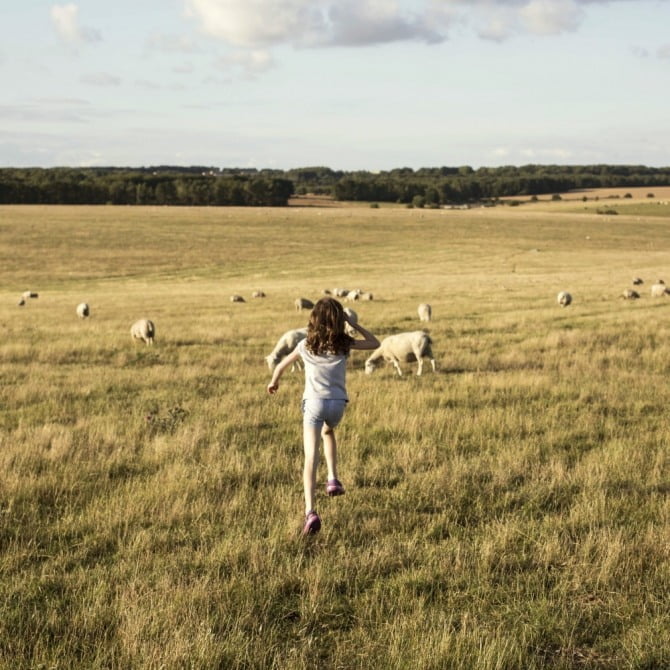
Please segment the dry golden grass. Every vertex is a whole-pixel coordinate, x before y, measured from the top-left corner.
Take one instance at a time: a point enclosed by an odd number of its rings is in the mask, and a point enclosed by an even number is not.
[[[636,213],[607,217],[562,202],[462,211],[364,207],[256,209],[0,207],[0,575],[0,667],[19,668],[664,668],[670,664],[669,438],[670,302],[649,297],[648,282],[667,275],[670,234],[667,215]],[[354,305],[362,322],[379,335],[420,328],[415,306],[428,300],[435,316],[429,327],[438,361],[438,374],[395,376],[390,367],[365,376],[362,352],[352,355],[348,380],[351,402],[338,436],[346,497],[318,499],[324,530],[311,542],[301,540],[300,374],[287,374],[276,398],[265,394],[269,373],[263,359],[283,330],[305,324],[292,301],[339,285],[372,290],[376,300]],[[129,325],[145,315],[157,323],[155,347],[131,342]],[[636,275],[647,280],[636,303],[617,298]],[[565,310],[556,304],[556,292],[570,290],[575,302]],[[84,299],[92,306],[89,320],[77,319],[74,306]],[[18,308],[18,296],[29,288],[41,295]],[[246,296],[247,303],[230,303],[233,292]],[[253,301],[254,289],[263,289],[269,297]]]

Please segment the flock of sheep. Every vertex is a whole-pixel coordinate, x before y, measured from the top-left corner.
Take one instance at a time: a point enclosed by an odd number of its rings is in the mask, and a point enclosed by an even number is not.
[[[417,376],[422,374],[424,357],[430,360],[433,372],[437,369],[432,350],[432,340],[426,332],[419,330],[400,333],[383,338],[379,347],[365,360],[365,373],[370,374],[381,364],[385,362],[393,365],[399,376],[402,376],[401,362],[417,362]],[[307,328],[290,329],[282,334],[271,353],[265,359],[271,371],[286,356],[293,351],[299,342],[307,336]],[[144,318],[133,323],[130,330],[131,337],[147,344],[154,344],[156,328],[152,320]],[[348,302],[373,300],[373,294],[359,289],[349,290],[341,288],[323,290],[324,295],[333,295]],[[670,290],[662,279],[658,279],[650,288],[651,297],[670,295]],[[432,309],[430,304],[421,302],[416,309],[420,322],[430,322],[432,318]],[[294,304],[297,311],[313,308],[314,304],[310,299],[300,297],[296,299]],[[560,291],[557,296],[557,303],[562,307],[566,307],[572,303],[572,295],[566,291]],[[76,306],[76,315],[83,319],[90,316],[90,308],[88,303],[82,302]],[[38,299],[38,292],[26,291],[21,295],[18,305],[23,307],[28,299]],[[640,294],[636,290],[628,288],[621,295],[622,299],[633,300],[640,298]],[[353,309],[346,306],[345,311],[352,322],[357,323],[358,317]],[[243,296],[235,294],[230,297],[231,302],[246,302]],[[263,298],[267,295],[262,291],[253,291],[252,298]],[[640,278],[634,278],[632,284],[638,286],[645,282]],[[355,331],[348,326],[346,331],[352,336]]]
[[[658,279],[655,283],[651,285],[650,291],[651,297],[662,297],[670,294],[670,290],[665,284],[664,279]],[[560,291],[557,296],[557,301],[560,306],[565,307],[572,303],[572,295],[566,291]],[[635,300],[641,297],[639,292],[635,289],[627,288],[620,295],[621,298],[627,300]],[[632,280],[632,284],[636,286],[642,285],[645,281],[641,278],[637,277]]]
[[[389,336],[382,340],[379,347],[369,356],[365,363],[365,373],[370,374],[381,364],[385,362],[392,364],[400,377],[402,375],[401,362],[418,362],[417,375],[422,375],[424,357],[430,361],[433,371],[437,369],[431,346],[432,341],[429,335],[423,331],[411,331]],[[265,359],[271,371],[286,356],[293,351],[299,342],[307,336],[307,328],[290,329],[282,334],[271,353]],[[348,302],[373,300],[373,294],[359,289],[351,290],[337,288],[323,290],[324,295],[333,295]],[[426,322],[432,319],[432,309],[429,304],[423,303],[418,306],[417,312],[420,320]],[[305,298],[299,298],[295,300],[295,310],[312,309],[315,303]],[[348,306],[343,309],[351,322],[358,323],[358,314]],[[347,333],[353,336],[355,330],[347,325]]]

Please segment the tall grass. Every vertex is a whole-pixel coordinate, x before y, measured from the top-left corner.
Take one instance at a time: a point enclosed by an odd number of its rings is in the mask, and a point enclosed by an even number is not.
[[[623,668],[658,669],[670,666],[670,506],[669,428],[670,303],[647,296],[632,304],[617,298],[633,277],[667,278],[670,231],[667,218],[620,215],[606,222],[598,214],[542,205],[465,211],[354,208],[224,209],[0,207],[0,666],[8,668]],[[305,324],[306,314],[295,313],[292,302],[338,285],[372,290],[376,300],[356,305],[360,321],[380,336],[420,328],[415,306],[430,301],[438,373],[397,377],[390,366],[365,376],[363,352],[353,352],[348,375],[351,402],[338,434],[344,498],[318,497],[323,531],[309,542],[302,539],[300,373],[286,374],[277,397],[265,394],[269,373],[263,359],[283,330]],[[130,324],[145,315],[156,322],[158,340],[153,348],[130,341]],[[554,298],[563,288],[573,293],[574,304],[562,310]],[[89,301],[93,316],[80,321],[74,307]],[[40,296],[18,308],[18,296],[27,288]],[[269,295],[260,301],[249,298],[256,287]],[[229,302],[233,292],[246,296],[244,305]]]

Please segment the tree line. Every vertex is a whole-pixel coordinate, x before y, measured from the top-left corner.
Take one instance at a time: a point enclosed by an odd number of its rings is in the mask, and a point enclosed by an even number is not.
[[[670,168],[654,168],[638,165],[534,165],[473,168],[469,166],[412,169],[407,167],[378,172],[333,170],[322,166],[279,170],[275,169],[156,166],[144,168],[0,168],[0,204],[97,204],[219,206],[286,206],[291,196],[311,193],[330,196],[343,201],[414,203],[430,206],[494,201],[501,197],[551,194],[573,190],[609,187],[649,187],[670,185]]]
[[[70,168],[30,169],[0,168],[0,204],[90,204],[204,206],[285,206],[294,190],[294,184],[286,178],[243,174],[223,175],[210,169],[144,169],[132,170],[113,168],[94,168],[74,169]]]

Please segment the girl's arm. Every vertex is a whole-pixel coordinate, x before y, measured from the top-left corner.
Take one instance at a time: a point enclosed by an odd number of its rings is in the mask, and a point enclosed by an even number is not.
[[[267,386],[267,390],[270,394],[274,394],[279,389],[279,380],[286,368],[296,362],[300,358],[300,354],[296,348],[281,361],[274,369],[271,381]]]
[[[379,340],[369,331],[362,326],[356,323],[352,323],[345,315],[345,319],[349,324],[353,328],[361,334],[365,338],[362,340],[354,340],[352,343],[350,348],[354,350],[370,350],[378,348],[380,344]]]

